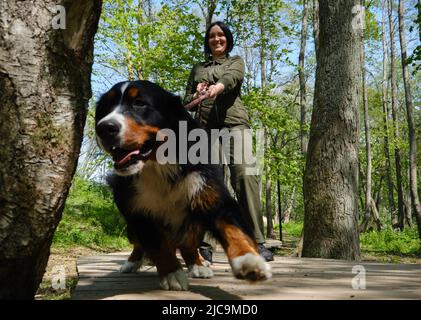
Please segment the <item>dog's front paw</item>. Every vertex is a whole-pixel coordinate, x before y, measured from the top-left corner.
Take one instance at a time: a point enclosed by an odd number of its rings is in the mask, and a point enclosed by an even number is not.
[[[183,270],[180,269],[176,271],[171,273],[170,273],[165,276],[161,278],[160,283],[161,288],[165,290],[184,291],[188,290],[188,280],[186,274]]]
[[[237,278],[250,280],[252,281],[269,279],[272,275],[270,266],[260,255],[256,255],[249,253],[245,254],[245,255],[234,258],[231,262],[232,269],[234,274]]]
[[[188,267],[189,273],[188,272],[189,277],[194,278],[209,278],[213,277],[213,271],[207,266],[203,265],[199,265],[193,264]]]
[[[136,273],[138,269],[142,266],[142,260],[141,260],[133,262],[127,261],[122,265],[120,269],[120,273]]]

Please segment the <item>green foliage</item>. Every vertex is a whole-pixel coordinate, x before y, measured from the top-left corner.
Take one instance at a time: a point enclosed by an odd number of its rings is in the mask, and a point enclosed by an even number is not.
[[[366,8],[365,13],[365,23],[364,36],[366,40],[381,40],[381,27],[380,27],[378,22],[376,19],[376,17],[371,8]]]
[[[414,50],[411,56],[408,58],[407,63],[407,64],[412,65],[413,69],[412,75],[415,75],[420,69],[421,71],[421,45],[418,45]]]
[[[305,160],[300,151],[299,129],[300,125],[296,112],[298,105],[294,98],[294,88],[286,86],[283,91],[276,90],[273,86],[268,86],[263,89],[259,88],[253,88],[246,94],[243,97],[244,102],[247,107],[250,115],[251,124],[254,129],[265,129],[266,142],[264,158],[265,170],[265,179],[270,178],[273,183],[272,196],[274,197],[272,203],[277,203],[276,181],[279,181],[281,185],[281,196],[289,195],[285,198],[289,198],[295,192],[294,211],[296,216],[301,215],[303,210],[302,201],[302,174]]]
[[[280,0],[252,0],[230,0],[227,9],[227,15],[226,20],[230,25],[235,36],[235,42],[237,46],[244,50],[244,56],[257,56],[260,62],[264,62],[265,66],[265,79],[269,85],[274,80],[276,76],[282,76],[276,66],[282,62],[292,65],[290,58],[292,39],[295,35],[295,31],[292,26],[291,21],[296,18],[296,14],[291,8],[292,5]],[[248,82],[248,78],[256,77],[257,70],[261,68],[261,65],[254,70],[246,70],[246,82]]]
[[[421,252],[421,247],[420,242],[416,228],[406,228],[403,232],[395,231],[389,226],[379,232],[375,231],[372,231],[360,234],[360,244],[363,252],[373,252],[386,255],[419,255]],[[295,221],[290,221],[287,223],[282,224],[283,232],[288,235],[295,237],[300,237],[303,229],[303,222]],[[275,230],[279,231],[279,225],[275,225]]]
[[[124,220],[119,213],[113,201],[111,193],[106,186],[85,180],[79,177],[75,177],[67,199],[62,219],[59,224],[55,233],[53,241],[53,245],[79,245],[91,247],[112,248],[118,249],[126,247],[128,244],[126,237]]]
[[[247,95],[243,96],[244,102],[248,108],[253,127],[257,129],[264,129],[268,139],[267,147],[265,150],[265,162],[269,169],[269,173],[272,178],[280,180],[283,185],[294,184],[296,177],[300,175],[303,165],[303,159],[299,151],[297,132],[299,129],[299,122],[292,112],[297,107],[286,89],[283,93],[276,93],[273,89],[269,88],[262,90],[254,87]]]
[[[375,231],[364,233],[360,235],[360,240],[363,250],[373,251],[385,254],[393,254],[416,255],[421,253],[420,241],[416,228],[411,229],[407,228],[402,231],[395,231],[389,226],[379,232]]]
[[[297,221],[289,221],[288,223],[284,223],[282,224],[282,228],[284,233],[290,235],[294,237],[301,237],[303,229],[303,222]],[[279,225],[277,225],[277,232],[279,229]]]
[[[158,7],[139,1],[105,0],[97,35],[97,42],[96,60],[99,64],[108,68],[130,80],[141,79],[149,80],[157,83],[168,90],[181,93],[185,88],[188,75],[193,63],[202,58],[202,34],[199,29],[200,19],[188,10],[187,6],[172,6],[165,4]]]
[[[415,75],[420,69],[421,71],[421,44],[416,46],[413,52],[409,57],[407,61],[407,63],[413,67],[414,68],[412,74]],[[415,4],[415,8],[417,9],[418,13],[418,14],[417,18],[413,21],[414,25],[412,25],[409,29],[410,32],[412,32],[414,28],[414,26],[416,26],[421,29],[421,12],[420,8],[421,4],[419,2]]]
[[[284,231],[298,237],[301,233],[303,223],[294,222],[303,216],[302,178],[305,161],[300,149],[300,107],[298,103],[299,84],[296,80],[301,24],[302,2],[277,0],[258,1],[242,0],[218,0],[216,13],[213,18],[227,22],[234,34],[235,46],[233,54],[240,54],[245,60],[246,72],[242,97],[249,112],[253,129],[264,129],[268,139],[265,149],[266,170],[263,182],[268,178],[272,180],[272,203],[277,204],[276,181],[281,182],[281,206],[290,210],[292,220],[284,226]],[[151,80],[176,93],[183,94],[189,72],[193,64],[203,60],[203,36],[205,25],[204,16],[210,1],[186,0],[147,1],[127,0],[105,0],[96,41],[94,75],[103,77],[110,84],[117,73],[123,78]],[[381,12],[383,1],[366,1],[365,23],[366,75],[371,133],[372,161],[372,193],[378,202],[382,220],[390,219],[387,197],[388,193],[386,181],[386,159],[384,149],[384,138],[388,137],[391,160],[392,183],[396,185],[394,148],[399,147],[401,151],[404,189],[408,191],[408,156],[407,129],[401,69],[398,53],[395,62],[396,81],[398,89],[397,104],[397,122],[400,134],[395,139],[390,111],[390,83],[386,83],[388,108],[387,129],[383,123],[382,76]],[[55,241],[97,244],[107,242],[106,237],[117,238],[124,233],[124,224],[112,222],[118,215],[109,195],[93,199],[101,193],[101,186],[81,181],[75,181]],[[414,238],[409,238],[405,231],[402,235],[386,229],[379,233],[368,233],[361,236],[363,249],[372,248],[386,253],[415,252]],[[314,82],[315,61],[311,30],[311,5],[309,2],[309,24],[306,55],[307,111],[307,123],[311,114],[311,99]],[[87,177],[97,177],[99,167],[106,168],[104,155],[92,147],[86,152],[90,156],[79,171]],[[421,94],[418,85],[421,75],[418,71],[411,79],[418,147],[421,151],[421,115],[419,105]],[[362,113],[361,111],[360,144],[360,197],[364,199],[366,157]],[[419,45],[409,59],[410,71],[419,67],[421,50]],[[89,127],[94,128],[92,108],[88,117]],[[92,141],[95,134],[92,130],[86,134]],[[386,40],[390,43],[388,31],[386,22]],[[398,35],[396,31],[395,47],[398,48]],[[407,15],[414,16],[414,8]],[[419,21],[415,21],[415,27],[419,28]],[[417,44],[408,47],[412,51]],[[105,70],[111,71],[111,76]]]

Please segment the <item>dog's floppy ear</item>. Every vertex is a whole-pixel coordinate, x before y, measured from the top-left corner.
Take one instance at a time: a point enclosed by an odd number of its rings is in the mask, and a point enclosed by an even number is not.
[[[95,120],[97,124],[101,118],[105,115],[108,110],[110,106],[111,102],[109,98],[109,92],[111,91],[105,92],[107,93],[102,94],[98,100],[95,105]]]

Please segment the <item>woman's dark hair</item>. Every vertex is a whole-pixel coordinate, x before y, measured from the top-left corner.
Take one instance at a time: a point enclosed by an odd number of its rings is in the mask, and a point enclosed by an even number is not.
[[[227,48],[226,53],[228,56],[228,53],[232,51],[234,45],[233,41],[233,37],[232,33],[226,24],[220,21],[216,21],[216,22],[211,23],[207,30],[205,34],[204,47],[204,51],[206,56],[210,56],[211,54],[211,50],[209,46],[209,37],[210,31],[213,26],[218,25],[222,30],[227,40]]]

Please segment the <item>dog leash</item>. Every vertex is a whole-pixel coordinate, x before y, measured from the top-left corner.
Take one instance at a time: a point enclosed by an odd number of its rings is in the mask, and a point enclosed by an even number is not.
[[[197,106],[204,100],[209,98],[209,94],[207,91],[199,97],[195,99],[183,107],[187,110],[189,110]]]

